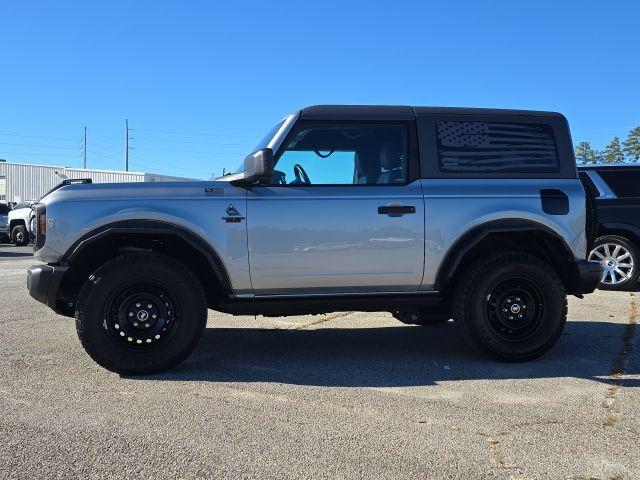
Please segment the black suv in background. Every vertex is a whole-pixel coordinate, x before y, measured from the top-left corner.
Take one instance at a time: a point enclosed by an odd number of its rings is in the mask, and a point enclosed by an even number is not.
[[[580,177],[587,191],[594,200],[595,216],[597,222],[594,242],[590,247],[589,259],[599,260],[604,268],[600,289],[625,290],[637,288],[640,275],[640,165],[620,164],[578,166]]]

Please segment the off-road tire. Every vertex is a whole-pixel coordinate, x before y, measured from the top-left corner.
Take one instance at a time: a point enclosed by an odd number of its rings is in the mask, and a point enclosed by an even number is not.
[[[542,355],[554,345],[561,335],[566,322],[567,308],[566,292],[560,277],[549,264],[534,255],[517,252],[506,252],[488,256],[475,262],[460,276],[453,293],[453,313],[454,323],[460,330],[461,335],[466,344],[500,361],[515,362],[531,360]],[[503,312],[502,308],[493,308],[495,290],[510,282],[515,285],[529,285],[533,292],[532,298],[540,298],[538,309],[540,315],[536,322],[526,320],[526,314],[531,312],[531,308],[526,312],[521,324],[509,323],[516,326],[513,330],[505,330],[504,321],[498,321],[499,329],[496,325],[496,311]],[[508,338],[523,325],[530,327],[532,332],[527,337],[526,330],[522,330],[522,338]],[[504,302],[508,302],[511,297],[506,297]],[[506,303],[495,303],[506,307]]]
[[[98,364],[111,371],[125,375],[138,375],[158,373],[168,370],[182,362],[194,349],[201,336],[206,324],[207,314],[207,303],[201,284],[190,270],[181,263],[166,256],[148,252],[123,254],[109,261],[97,269],[85,283],[80,292],[76,305],[75,317],[78,336],[85,350]],[[171,304],[175,316],[171,334],[154,344],[154,339],[149,339],[151,345],[126,344],[127,337],[120,339],[112,326],[109,306],[117,292],[126,288],[144,293],[144,289],[166,292],[175,304]]]
[[[630,254],[631,258],[631,262],[626,259],[627,264],[631,263],[633,267],[630,274],[627,279],[615,284],[600,282],[598,288],[604,290],[624,291],[635,288],[640,278],[640,248],[628,239],[624,237],[616,235],[605,235],[597,238],[594,242],[589,254],[589,259],[603,261],[592,253],[602,245],[608,244],[620,246]]]
[[[16,225],[12,230],[11,239],[15,246],[25,246],[29,244],[30,238],[25,226],[23,225]]]

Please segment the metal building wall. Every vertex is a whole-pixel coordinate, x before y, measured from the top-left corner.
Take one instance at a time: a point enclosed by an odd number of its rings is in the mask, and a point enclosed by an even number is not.
[[[0,162],[0,177],[6,177],[6,202],[13,202],[36,199],[64,179],[55,172],[70,178],[90,178],[96,183],[144,182],[146,174],[138,172],[127,172],[92,170],[35,165]]]

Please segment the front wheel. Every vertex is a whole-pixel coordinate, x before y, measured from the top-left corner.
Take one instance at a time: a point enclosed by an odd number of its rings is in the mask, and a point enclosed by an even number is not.
[[[478,261],[467,270],[455,288],[453,299],[454,322],[461,330],[463,338],[474,347],[501,361],[526,361],[542,355],[556,343],[564,328],[567,312],[566,292],[560,278],[550,265],[537,257],[525,253],[512,252],[493,255]]]
[[[183,361],[194,349],[205,327],[207,315],[206,299],[199,281],[184,265],[166,256],[146,252],[121,255],[103,265],[87,280],[78,297],[75,314],[77,333],[85,350],[101,366],[116,373],[136,375],[156,373],[167,370]]]

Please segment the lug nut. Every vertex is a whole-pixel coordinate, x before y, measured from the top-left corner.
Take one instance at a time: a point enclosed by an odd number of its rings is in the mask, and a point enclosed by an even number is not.
[[[139,307],[137,308],[141,307],[141,304],[140,303],[136,303],[136,307]]]
[[[129,312],[129,316],[132,317],[134,316],[134,313],[133,312]]]
[[[138,326],[138,322],[134,322],[133,324],[134,326]]]
[[[152,307],[152,304],[148,304],[147,307],[149,309],[153,308]]]

